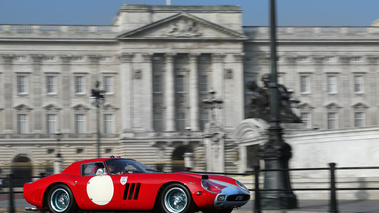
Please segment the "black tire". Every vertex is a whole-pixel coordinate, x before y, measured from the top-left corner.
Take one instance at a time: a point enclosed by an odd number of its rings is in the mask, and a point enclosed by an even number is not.
[[[164,187],[159,196],[158,204],[159,210],[162,213],[190,213],[194,212],[194,203],[192,199],[191,194],[188,189],[184,186],[175,182]]]
[[[75,199],[71,190],[67,185],[63,184],[59,184],[54,186],[48,191],[47,202],[48,209],[50,213],[74,213],[78,211],[78,207],[76,203]]]

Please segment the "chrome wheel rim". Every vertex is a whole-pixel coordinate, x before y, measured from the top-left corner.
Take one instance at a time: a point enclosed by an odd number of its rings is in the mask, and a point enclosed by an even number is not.
[[[62,212],[66,210],[67,209],[69,205],[70,199],[68,192],[66,190],[59,188],[61,189],[57,189],[52,193],[51,200],[51,206],[55,212]]]
[[[165,206],[168,211],[173,213],[177,213],[183,211],[186,207],[188,203],[188,198],[184,190],[178,187],[173,187],[175,188],[172,188],[166,192],[164,199]]]

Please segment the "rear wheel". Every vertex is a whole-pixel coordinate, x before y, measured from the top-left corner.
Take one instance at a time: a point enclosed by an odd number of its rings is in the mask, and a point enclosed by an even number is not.
[[[194,210],[194,206],[191,194],[187,188],[180,184],[174,183],[166,186],[162,191],[159,198],[159,208],[160,212],[165,213],[192,213]]]
[[[49,190],[47,200],[47,205],[50,213],[73,213],[78,211],[78,207],[76,203],[73,195],[72,192],[68,186],[63,184],[59,184],[54,186]]]

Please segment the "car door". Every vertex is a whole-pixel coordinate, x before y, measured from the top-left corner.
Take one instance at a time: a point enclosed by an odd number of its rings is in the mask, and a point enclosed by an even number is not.
[[[104,169],[104,164],[101,162],[85,163],[81,165],[81,176],[77,180],[77,190],[82,200],[82,206],[79,207],[84,210],[114,210],[120,209],[120,200],[119,196],[114,196],[119,194],[119,189],[115,186],[119,185],[118,179],[112,175],[108,175]]]

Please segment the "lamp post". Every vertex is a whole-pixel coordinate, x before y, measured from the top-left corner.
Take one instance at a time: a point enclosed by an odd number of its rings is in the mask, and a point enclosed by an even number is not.
[[[54,161],[54,174],[57,174],[61,172],[62,170],[62,161],[63,163],[62,157],[60,152],[61,142],[62,133],[59,131],[55,133],[57,141],[57,152],[56,157]]]
[[[99,81],[96,81],[95,87],[96,88],[91,90],[91,95],[89,98],[90,103],[96,107],[96,123],[97,129],[96,133],[97,137],[97,158],[101,158],[100,149],[101,144],[100,139],[100,107],[104,104],[105,100],[104,93],[105,95],[105,91],[99,89],[100,83]]]
[[[269,137],[268,142],[261,146],[259,152],[260,158],[264,160],[265,165],[265,169],[272,170],[277,170],[275,171],[266,171],[264,174],[264,189],[270,190],[262,192],[261,199],[263,209],[288,209],[297,208],[297,199],[292,190],[290,180],[288,168],[288,162],[292,155],[291,146],[285,142],[282,137],[282,129],[280,125],[280,100],[278,88],[277,69],[276,36],[276,9],[275,0],[270,0],[270,28],[271,48],[270,67],[271,69],[270,82],[268,83],[270,103],[270,118]]]

